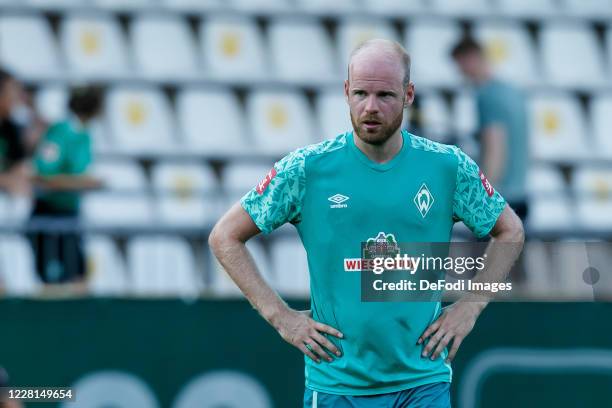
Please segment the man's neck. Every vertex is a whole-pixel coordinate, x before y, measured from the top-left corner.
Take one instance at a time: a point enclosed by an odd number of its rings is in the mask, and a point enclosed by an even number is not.
[[[356,146],[371,160],[377,163],[382,164],[387,162],[394,158],[400,151],[403,145],[403,139],[400,128],[384,143],[379,145],[370,144],[363,141],[357,136],[356,132],[353,132],[353,139]]]

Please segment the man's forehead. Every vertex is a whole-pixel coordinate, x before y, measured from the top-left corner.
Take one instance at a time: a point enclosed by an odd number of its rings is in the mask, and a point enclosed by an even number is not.
[[[367,81],[384,82],[390,85],[401,85],[404,73],[398,57],[391,53],[385,52],[385,53],[365,51],[354,56],[349,65],[350,82]]]

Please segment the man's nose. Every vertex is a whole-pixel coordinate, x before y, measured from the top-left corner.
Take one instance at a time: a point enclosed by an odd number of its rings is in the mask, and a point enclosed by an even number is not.
[[[365,109],[366,113],[370,114],[373,113],[377,113],[379,109],[378,108],[377,102],[375,96],[372,95],[367,97]]]

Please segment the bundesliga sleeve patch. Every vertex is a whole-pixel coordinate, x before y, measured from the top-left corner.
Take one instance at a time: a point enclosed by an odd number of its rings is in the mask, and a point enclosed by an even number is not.
[[[494,190],[492,186],[484,174],[482,170],[479,170],[479,174],[481,182],[487,193],[489,197],[492,197],[494,193]]]
[[[273,166],[272,168],[267,174],[261,182],[257,185],[256,190],[259,195],[263,194],[263,193],[272,180],[277,174],[276,170]]]

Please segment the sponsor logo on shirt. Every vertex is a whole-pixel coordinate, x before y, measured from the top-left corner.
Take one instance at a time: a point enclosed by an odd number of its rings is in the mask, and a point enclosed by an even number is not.
[[[372,270],[374,266],[374,257],[379,256],[390,256],[399,254],[400,250],[399,246],[395,237],[392,233],[379,232],[376,237],[368,238],[365,244],[363,258],[344,258],[344,270],[348,272],[353,271]],[[408,265],[403,265],[401,269],[402,269]]]
[[[272,180],[277,174],[277,173],[274,167],[272,167],[272,168],[267,174],[261,182],[256,186],[256,190],[259,195],[263,194],[263,193]]]
[[[482,170],[479,170],[479,174],[481,182],[487,193],[489,197],[492,197],[494,193],[494,189],[484,174]]]
[[[421,214],[424,219],[432,207],[435,200],[433,196],[425,183],[424,182],[416,194],[414,198],[414,202],[420,214]]]
[[[333,203],[333,204],[330,205],[330,208],[347,208],[348,205],[344,203],[351,198],[350,197],[340,194],[336,194],[332,196],[327,199]]]

